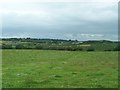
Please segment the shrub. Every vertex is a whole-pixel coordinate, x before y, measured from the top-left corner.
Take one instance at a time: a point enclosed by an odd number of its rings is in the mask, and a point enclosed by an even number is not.
[[[109,49],[105,49],[107,50],[103,50],[106,51],[113,51]]]
[[[114,51],[120,51],[120,46],[116,46],[113,50]]]
[[[23,49],[26,48],[22,45],[16,45],[16,49]]]
[[[42,49],[42,46],[38,45],[34,47],[36,48],[34,49]]]
[[[92,47],[90,47],[86,50],[89,51],[94,51],[96,50]]]
[[[2,45],[2,49],[12,49],[12,45],[8,45],[4,44]]]

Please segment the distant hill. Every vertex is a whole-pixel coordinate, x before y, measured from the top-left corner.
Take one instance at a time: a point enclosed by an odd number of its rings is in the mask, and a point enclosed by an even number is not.
[[[119,51],[119,42],[115,41],[101,40],[92,40],[86,41],[70,40],[54,39],[44,39],[28,38],[4,38],[0,39],[0,45],[2,49],[30,49],[45,50],[61,50],[76,51]]]

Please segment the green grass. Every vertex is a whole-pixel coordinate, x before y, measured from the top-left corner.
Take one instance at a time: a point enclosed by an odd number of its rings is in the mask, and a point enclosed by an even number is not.
[[[3,71],[2,72],[3,88],[116,88],[118,85],[118,63],[117,59],[118,55],[117,52],[90,52],[64,51],[44,50],[3,50],[3,58],[2,63],[3,63],[2,67]]]

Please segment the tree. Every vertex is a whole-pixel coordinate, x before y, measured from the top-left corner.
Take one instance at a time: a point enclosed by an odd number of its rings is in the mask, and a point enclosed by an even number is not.
[[[120,45],[118,45],[112,50],[115,51],[120,51]]]
[[[96,50],[92,47],[90,47],[86,50],[89,51],[94,51]]]
[[[42,49],[43,47],[39,45],[37,45],[36,44],[35,49]]]
[[[2,49],[12,49],[12,45],[3,44],[2,47]]]
[[[20,45],[16,45],[16,49],[25,49],[25,47],[23,45],[19,44]]]

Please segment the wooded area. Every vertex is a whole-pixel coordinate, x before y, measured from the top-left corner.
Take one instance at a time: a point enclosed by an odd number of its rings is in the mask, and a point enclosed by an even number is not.
[[[0,39],[0,47],[3,49],[30,49],[45,50],[60,50],[75,51],[120,51],[119,42],[115,41],[99,40],[83,41],[73,40],[69,40],[53,39],[44,39],[28,38],[2,38],[4,39]]]

